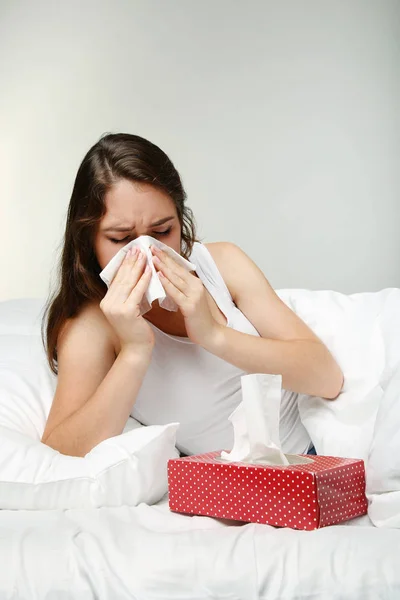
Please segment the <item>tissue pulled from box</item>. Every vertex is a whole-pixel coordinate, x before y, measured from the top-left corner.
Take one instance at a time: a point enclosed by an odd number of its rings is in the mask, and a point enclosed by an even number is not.
[[[305,463],[313,460],[300,456],[284,454],[281,448],[279,433],[280,408],[282,395],[282,375],[261,374],[257,373],[241,376],[242,401],[232,413],[229,418],[233,426],[234,434],[234,443],[231,452],[221,451],[221,459],[230,462],[242,462],[254,464],[277,465],[284,465]]]

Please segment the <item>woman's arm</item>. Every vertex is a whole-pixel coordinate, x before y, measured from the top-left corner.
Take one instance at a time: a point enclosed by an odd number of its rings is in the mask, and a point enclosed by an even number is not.
[[[336,398],[342,389],[343,375],[339,367],[327,348],[303,321],[278,297],[257,265],[238,247],[231,243],[222,242],[207,245],[220,271],[236,305],[256,328],[261,337],[257,338],[220,325],[218,334],[211,338],[208,350],[223,359],[250,373],[263,373],[282,374],[282,384],[284,388],[297,392],[332,399]]]
[[[122,348],[116,359],[114,350],[115,346],[111,329],[98,306],[91,306],[82,311],[77,317],[68,321],[59,339],[58,348],[58,378],[56,391],[44,433],[41,441],[63,454],[82,457],[103,440],[121,434],[126,424],[149,364],[151,355],[143,351],[137,352]]]

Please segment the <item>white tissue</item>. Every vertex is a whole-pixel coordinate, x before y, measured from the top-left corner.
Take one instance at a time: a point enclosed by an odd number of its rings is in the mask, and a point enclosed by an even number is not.
[[[250,374],[241,377],[242,395],[242,401],[229,417],[234,429],[234,444],[231,452],[221,451],[221,459],[231,462],[243,462],[255,464],[276,465],[285,465],[312,462],[312,459],[294,455],[285,455],[282,451],[280,446],[279,427],[280,409],[282,393],[282,375]]]
[[[104,282],[109,287],[123,260],[126,254],[131,247],[135,246],[139,248],[145,253],[148,264],[152,272],[151,279],[147,290],[140,305],[140,314],[142,315],[150,310],[153,302],[157,299],[161,308],[170,311],[177,311],[178,308],[176,304],[166,293],[158,276],[152,260],[152,254],[149,246],[153,245],[164,251],[183,267],[188,271],[196,271],[196,266],[185,259],[174,250],[153,237],[144,235],[137,238],[121,248],[101,272],[100,277]]]

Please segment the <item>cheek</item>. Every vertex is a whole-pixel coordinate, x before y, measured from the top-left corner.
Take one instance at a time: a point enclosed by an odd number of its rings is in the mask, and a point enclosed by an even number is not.
[[[181,249],[181,233],[179,229],[178,228],[171,236],[168,242],[168,245],[172,248],[178,253],[180,253]]]
[[[105,267],[117,252],[120,248],[120,246],[115,245],[106,240],[98,240],[95,245],[95,251],[98,263],[102,271]]]

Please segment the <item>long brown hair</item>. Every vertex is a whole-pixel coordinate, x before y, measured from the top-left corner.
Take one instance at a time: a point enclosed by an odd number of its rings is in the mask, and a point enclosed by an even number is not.
[[[166,192],[174,203],[181,226],[181,252],[184,257],[189,258],[196,236],[195,222],[191,209],[185,205],[186,195],[179,174],[170,159],[160,148],[144,138],[135,135],[121,133],[105,135],[89,150],[78,169],[68,209],[62,252],[58,264],[58,288],[47,300],[42,320],[42,338],[51,370],[57,375],[57,342],[58,336],[66,320],[77,315],[81,307],[88,301],[101,301],[107,290],[107,285],[98,277],[101,270],[94,251],[94,241],[98,224],[106,211],[104,199],[106,193],[117,180],[126,179],[135,182],[146,182]]]

